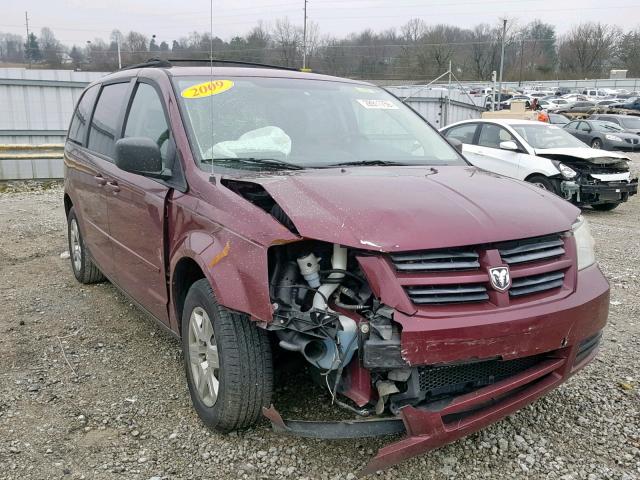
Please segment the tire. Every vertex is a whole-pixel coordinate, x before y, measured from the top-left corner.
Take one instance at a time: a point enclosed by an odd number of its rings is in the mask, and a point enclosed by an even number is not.
[[[89,253],[80,230],[78,220],[73,206],[69,212],[67,217],[68,229],[67,227],[69,253],[72,270],[77,281],[83,284],[90,284],[100,282],[106,279],[92,260]]]
[[[620,204],[616,203],[604,203],[602,204],[596,204],[592,205],[592,208],[597,211],[610,211],[616,208]]]
[[[535,185],[542,189],[547,190],[553,193],[556,193],[556,189],[552,181],[546,177],[541,175],[535,175],[526,179],[526,181]]]
[[[591,144],[591,148],[598,149],[602,149],[602,142],[600,139],[596,138],[592,140]]]
[[[208,280],[202,279],[195,282],[188,291],[183,311],[181,328],[186,377],[193,405],[201,420],[211,429],[224,433],[253,426],[259,419],[263,408],[270,406],[273,386],[273,369],[270,343],[267,332],[261,329],[245,315],[228,310],[217,303]]]

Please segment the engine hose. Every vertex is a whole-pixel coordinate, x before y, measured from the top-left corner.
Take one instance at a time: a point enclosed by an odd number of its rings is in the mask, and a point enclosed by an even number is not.
[[[341,293],[355,300],[355,292],[348,288],[343,286],[341,286],[338,291],[334,294],[334,298],[333,298],[335,305],[341,308],[348,310],[357,311],[361,311],[367,308],[367,305],[361,304],[345,304],[339,300],[340,294]]]
[[[343,269],[328,269],[326,270],[320,270],[319,273],[324,274],[339,273],[354,279],[363,284],[365,283],[365,280],[353,273]],[[328,283],[333,283],[330,279],[326,279],[325,282]],[[337,281],[335,283],[340,283],[343,279],[336,279]]]

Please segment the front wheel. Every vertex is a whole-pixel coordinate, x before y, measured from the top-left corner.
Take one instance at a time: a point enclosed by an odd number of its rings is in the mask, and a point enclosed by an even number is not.
[[[596,138],[597,139],[593,139],[591,143],[591,147],[595,149],[601,149],[602,147],[602,142],[600,139]]]
[[[610,211],[616,208],[619,204],[617,203],[603,203],[601,204],[596,204],[592,205],[592,208],[597,211]]]
[[[545,177],[541,175],[535,175],[525,180],[542,189],[547,190],[551,192],[556,193],[555,187],[552,181]]]
[[[262,408],[270,405],[273,385],[271,349],[267,332],[261,329],[244,314],[231,311],[218,304],[208,281],[202,279],[195,282],[188,291],[183,312],[181,329],[186,376],[193,405],[200,418],[208,427],[224,433],[252,426],[260,417]]]

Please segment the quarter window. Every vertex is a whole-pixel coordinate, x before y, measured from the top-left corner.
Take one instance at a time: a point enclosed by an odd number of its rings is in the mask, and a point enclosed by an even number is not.
[[[121,112],[126,99],[126,95],[129,83],[118,83],[105,86],[102,90],[91,121],[88,144],[88,148],[93,151],[104,155],[113,159],[115,147],[115,141],[118,135],[118,128]]]
[[[166,166],[167,152],[169,144],[169,128],[165,116],[161,100],[153,87],[150,84],[140,83],[137,88],[128,116],[126,123],[124,137],[144,137],[153,140],[160,147],[163,163],[163,167]]]
[[[77,106],[72,118],[68,134],[68,139],[77,144],[84,145],[88,128],[89,118],[99,90],[99,86],[95,85],[84,92]]]

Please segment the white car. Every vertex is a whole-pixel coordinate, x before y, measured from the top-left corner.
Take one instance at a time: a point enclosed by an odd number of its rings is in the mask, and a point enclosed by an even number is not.
[[[560,195],[578,205],[590,205],[597,210],[611,210],[637,192],[638,180],[630,178],[628,159],[625,155],[615,152],[592,149],[560,127],[537,121],[506,119],[479,119],[463,121],[447,126],[441,130],[445,137],[461,141],[463,154],[473,165],[498,174],[529,182]]]

